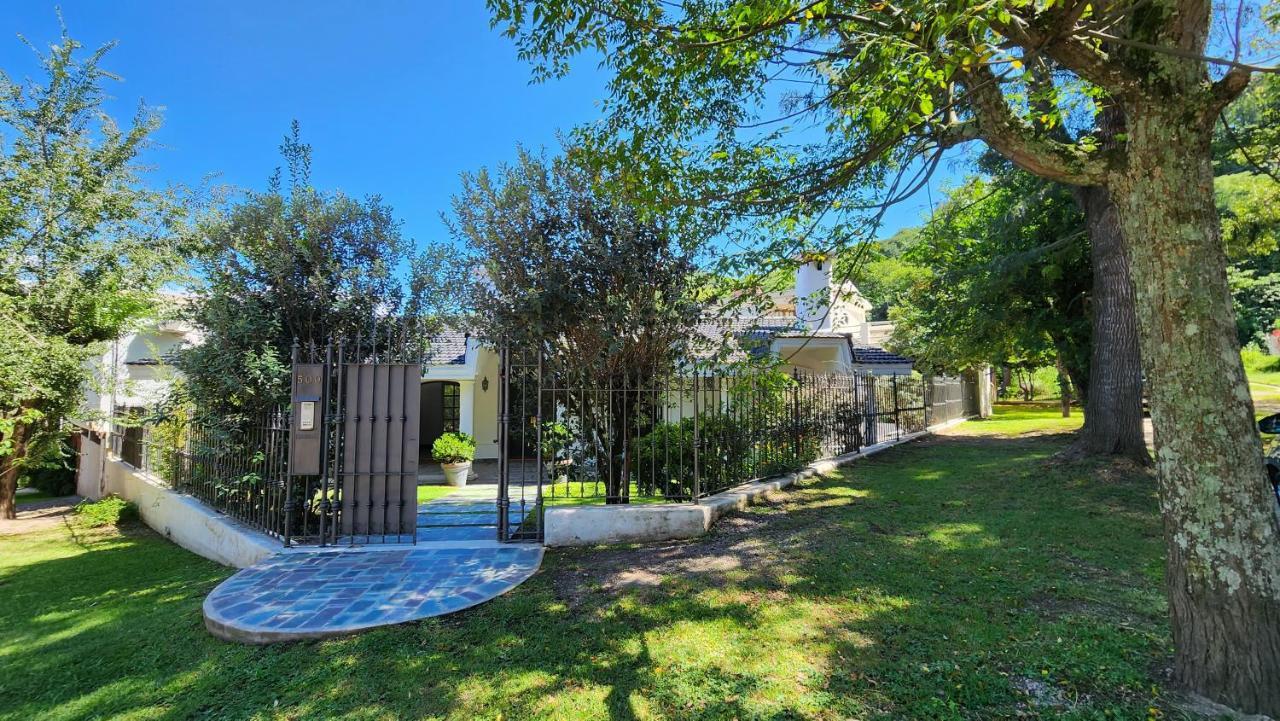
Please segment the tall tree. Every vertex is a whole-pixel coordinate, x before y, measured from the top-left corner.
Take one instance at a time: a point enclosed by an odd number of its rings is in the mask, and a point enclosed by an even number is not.
[[[103,110],[105,81],[114,77],[100,65],[112,44],[88,53],[65,32],[46,54],[37,52],[44,76],[38,81],[16,82],[0,71],[0,126],[8,135],[0,152],[0,517],[13,519],[15,482],[23,469],[43,456],[66,435],[65,421],[79,406],[89,379],[86,362],[101,342],[115,338],[150,311],[157,289],[181,269],[180,227],[181,208],[173,194],[150,189],[142,182],[137,160],[160,121],[156,112],[142,104],[127,129],[117,126]]]
[[[301,140],[297,122],[279,147],[286,169],[276,169],[264,192],[248,192],[215,209],[201,225],[210,247],[198,263],[203,286],[186,314],[202,332],[203,342],[180,352],[176,364],[185,377],[175,402],[191,403],[200,414],[226,421],[250,418],[287,399],[291,344],[322,345],[331,338],[369,345],[389,334],[425,342],[457,308],[455,286],[462,282],[464,267],[443,247],[429,246],[416,257],[391,210],[377,195],[362,199],[314,188],[310,180],[312,148]]]
[[[1114,202],[1135,292],[1141,354],[1149,385],[1168,558],[1166,574],[1175,647],[1175,679],[1186,687],[1238,709],[1280,715],[1280,602],[1280,525],[1263,471],[1250,398],[1238,350],[1212,183],[1211,142],[1215,119],[1246,86],[1256,68],[1240,60],[1249,38],[1233,37],[1233,59],[1207,51],[1214,6],[1207,0],[930,2],[731,0],[670,4],[662,0],[630,0],[602,8],[589,0],[489,0],[495,16],[545,78],[566,72],[572,55],[592,48],[616,71],[603,121],[581,133],[603,166],[632,167],[635,187],[648,188],[654,201],[718,180],[711,197],[758,213],[780,206],[804,208],[806,215],[867,204],[853,190],[859,182],[879,181],[879,206],[921,185],[912,174],[925,154],[925,171],[939,162],[938,148],[981,140],[1028,172],[1064,184],[1105,188]],[[1064,142],[1051,129],[1082,114],[1092,119],[1099,103],[1115,107],[1125,130],[1106,143],[1087,133]],[[780,86],[793,88],[789,114],[773,131],[754,132],[762,99],[788,94]],[[784,144],[785,127],[813,129],[824,131],[818,141]],[[1248,6],[1242,5],[1225,28],[1248,28]]]
[[[1091,286],[1088,242],[1083,220],[1067,188],[1039,180],[999,160],[987,165],[994,175],[989,179],[973,178],[950,193],[947,200],[920,231],[919,240],[904,257],[927,272],[890,314],[896,322],[894,348],[913,357],[921,367],[953,372],[984,364],[1002,365],[1019,359],[1040,367],[1061,358],[1073,385],[1082,391],[1090,385],[1090,326],[1086,310]]]
[[[702,280],[695,274],[694,255],[703,240],[697,224],[673,215],[663,218],[643,217],[622,198],[605,194],[591,173],[564,157],[549,160],[522,150],[515,164],[463,177],[463,191],[454,198],[451,227],[456,237],[469,245],[484,271],[472,285],[469,304],[478,316],[474,325],[486,340],[521,354],[541,353],[546,370],[562,388],[582,388],[582,393],[566,393],[563,400],[573,417],[581,419],[606,487],[607,503],[628,503],[630,471],[627,452],[652,421],[651,383],[686,357],[701,307],[695,296]]]

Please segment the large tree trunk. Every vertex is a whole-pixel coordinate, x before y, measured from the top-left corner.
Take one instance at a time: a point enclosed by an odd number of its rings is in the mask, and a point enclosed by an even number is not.
[[[1261,444],[1254,425],[1253,407],[1239,354],[1214,197],[1209,148],[1211,124],[1188,119],[1181,97],[1165,103],[1136,99],[1128,110],[1128,161],[1110,173],[1109,181],[1130,254],[1143,361],[1150,389],[1161,506],[1167,542],[1167,578],[1175,650],[1174,679],[1193,691],[1238,710],[1280,717],[1280,523],[1263,468]]]
[[[0,519],[11,520],[16,519],[16,486],[19,473],[20,462],[25,456],[29,430],[27,425],[16,421],[11,436],[7,440],[11,446],[11,454],[3,460],[4,464],[3,471],[0,471]]]
[[[1126,457],[1145,465],[1151,462],[1144,437],[1143,424],[1141,362],[1134,294],[1122,228],[1109,192],[1101,186],[1076,187],[1074,196],[1085,216],[1089,235],[1092,272],[1091,307],[1092,346],[1090,358],[1089,383],[1085,391],[1085,421],[1078,439],[1065,454],[1069,456],[1112,455]]]

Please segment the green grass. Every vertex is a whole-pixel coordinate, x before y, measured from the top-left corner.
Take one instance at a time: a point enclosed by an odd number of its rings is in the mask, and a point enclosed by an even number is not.
[[[701,540],[662,546],[549,551],[542,572],[506,596],[453,616],[337,640],[266,647],[227,645],[205,634],[199,608],[205,594],[231,573],[137,527],[78,533],[60,527],[0,540],[0,719],[522,719],[989,719],[993,718],[1146,719],[1151,705],[1172,719],[1158,680],[1171,655],[1162,589],[1162,545],[1152,477],[1142,470],[1054,461],[1062,435],[1011,436],[1058,426],[1049,406],[1002,406],[997,420],[959,426],[959,434],[891,449],[723,522]],[[1041,681],[1063,705],[1034,705],[1018,686]]]
[[[1280,356],[1271,356],[1255,348],[1247,347],[1241,350],[1242,360],[1248,377],[1250,381],[1269,385],[1280,386]]]
[[[543,492],[544,504],[548,506],[605,505],[605,484],[601,482],[563,481],[544,485]],[[633,481],[629,487],[630,504],[652,504],[684,502],[688,501],[671,500],[661,496],[644,495]]]
[[[27,493],[20,493],[15,496],[15,502],[18,506],[39,501],[48,500],[55,497],[42,491],[35,491]]]
[[[1058,402],[1038,401],[1027,402],[1011,401],[994,405],[992,418],[975,419],[955,427],[950,433],[960,435],[1014,436],[1032,433],[1065,433],[1080,428],[1083,422],[1083,413],[1079,407],[1072,407],[1070,418],[1061,417],[1061,407]]]
[[[419,485],[417,488],[417,502],[420,504],[439,498],[446,496],[458,490],[456,487],[445,485]]]

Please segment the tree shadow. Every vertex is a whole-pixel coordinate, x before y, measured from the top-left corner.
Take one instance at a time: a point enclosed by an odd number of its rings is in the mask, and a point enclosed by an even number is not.
[[[542,572],[507,595],[459,614],[323,642],[251,648],[218,642],[203,632],[199,608],[205,594],[230,572],[146,535],[90,544],[88,553],[64,551],[0,576],[0,588],[14,599],[0,605],[0,651],[11,670],[0,682],[17,718],[81,718],[130,714],[160,718],[284,716],[302,718],[746,718],[1066,716],[1102,709],[1146,713],[1154,671],[1169,653],[1160,586],[1160,538],[1151,482],[1145,475],[1097,482],[1097,467],[1056,465],[1050,458],[1061,441],[962,438],[893,449],[724,520],[702,540],[645,546],[549,552]],[[1014,682],[1030,674],[1063,691],[1063,706],[1037,706]]]

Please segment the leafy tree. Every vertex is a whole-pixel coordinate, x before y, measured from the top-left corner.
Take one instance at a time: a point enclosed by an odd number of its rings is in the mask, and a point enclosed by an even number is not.
[[[609,503],[628,503],[629,460],[623,452],[645,431],[652,394],[638,391],[685,359],[702,306],[696,295],[704,280],[695,273],[694,252],[703,240],[699,224],[686,217],[644,218],[623,199],[603,194],[591,174],[566,158],[547,159],[521,150],[515,164],[463,177],[463,191],[454,198],[451,227],[457,239],[467,242],[486,273],[472,285],[469,304],[477,316],[474,326],[485,340],[519,354],[542,353],[545,366],[564,388],[583,388],[583,394],[565,394],[564,403],[592,437],[597,466],[606,480],[606,498]]]
[[[1219,209],[1222,216],[1224,244],[1232,264],[1228,269],[1228,279],[1235,308],[1237,335],[1241,345],[1265,343],[1264,338],[1280,316],[1280,192],[1280,184],[1265,174],[1239,172],[1215,178],[1215,190]]]
[[[310,184],[311,147],[301,141],[297,122],[280,147],[288,179],[277,168],[264,192],[251,192],[214,210],[202,225],[211,248],[197,264],[205,283],[187,315],[202,332],[204,342],[181,351],[176,363],[186,379],[175,401],[192,404],[201,415],[233,422],[254,416],[288,399],[291,346],[295,341],[304,346],[340,339],[369,351],[389,336],[421,344],[458,308],[451,287],[461,282],[465,268],[447,248],[432,245],[415,257],[391,211],[377,195],[362,199],[317,189]]]
[[[1255,79],[1239,99],[1223,112],[1215,129],[1213,140],[1213,153],[1216,171],[1220,176],[1244,172],[1268,175],[1280,183],[1280,76],[1269,74]]]
[[[783,208],[792,222],[894,201],[920,185],[919,175],[940,162],[939,149],[979,140],[1023,169],[1049,180],[1106,191],[1127,246],[1143,361],[1148,379],[1168,549],[1167,574],[1176,650],[1173,677],[1198,693],[1243,710],[1280,713],[1280,621],[1280,520],[1273,511],[1236,338],[1212,184],[1211,141],[1215,119],[1248,84],[1254,67],[1207,52],[1214,7],[1208,0],[1117,2],[1001,0],[986,3],[856,0],[716,0],[672,5],[660,0],[629,0],[602,8],[590,0],[489,0],[495,17],[544,78],[566,73],[573,55],[591,48],[615,71],[603,121],[579,133],[603,167],[631,168],[629,184],[657,204],[681,195],[761,213]],[[1065,124],[1077,131],[1107,108],[1116,113],[1120,132],[1055,134]],[[763,99],[786,98],[785,117],[760,118]],[[1242,5],[1236,22],[1219,25],[1249,30],[1257,19]],[[836,243],[854,235],[831,218]],[[1248,37],[1234,37],[1237,58],[1247,52]]]
[[[1090,283],[1088,246],[1083,220],[1067,189],[1009,168],[993,179],[972,178],[955,190],[920,234],[920,240],[907,254],[905,259],[928,271],[922,282],[913,285],[904,301],[891,310],[896,326],[894,347],[916,359],[917,365],[953,372],[981,364],[1046,366],[1060,356],[1076,388],[1087,389],[1089,372],[1090,328],[1086,306]]]
[[[872,305],[867,317],[871,321],[888,320],[891,307],[905,303],[906,296],[912,286],[923,281],[922,275],[927,274],[926,270],[905,259],[905,255],[920,241],[920,228],[902,228],[889,238],[854,249],[838,256],[833,272],[836,278],[849,278]]]
[[[1237,334],[1241,344],[1260,344],[1280,315],[1280,213],[1280,111],[1280,77],[1270,75],[1253,82],[1240,99],[1226,110],[1216,128],[1213,147],[1216,171],[1215,194],[1223,225],[1223,236],[1227,254],[1232,263],[1228,274],[1236,315]]]
[[[100,65],[111,44],[88,54],[64,31],[58,43],[39,55],[44,79],[20,83],[0,72],[0,126],[8,136],[0,150],[0,517],[14,518],[14,492],[19,474],[48,456],[65,436],[65,420],[79,408],[89,376],[87,362],[101,342],[115,338],[150,311],[157,289],[181,269],[180,225],[181,207],[174,194],[150,189],[143,182],[135,163],[161,119],[151,108],[140,106],[129,127],[121,128],[103,112],[104,80],[114,77]]]

